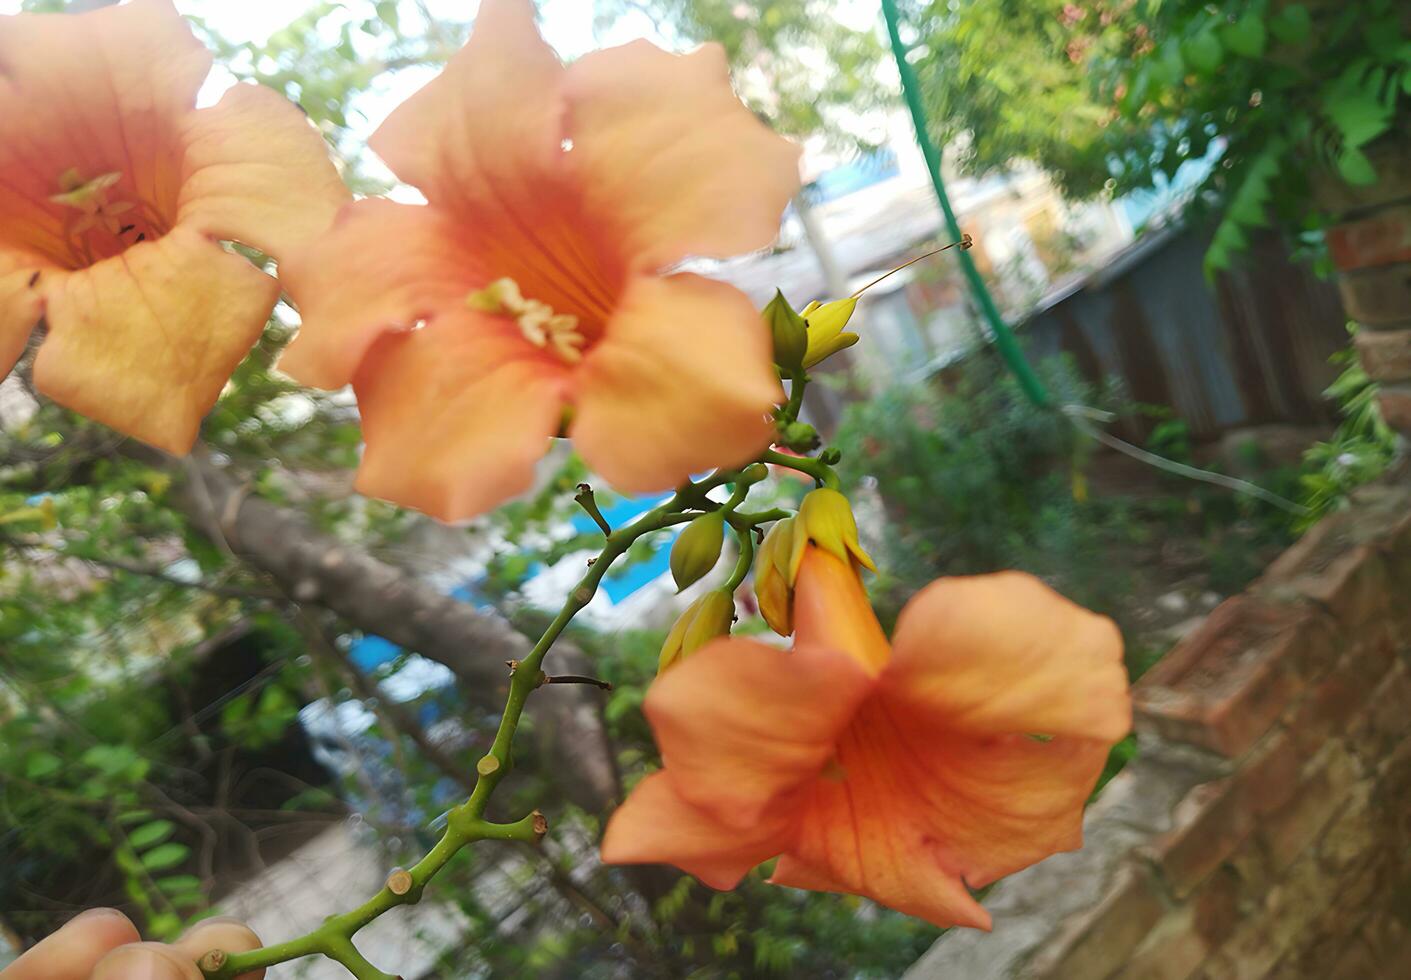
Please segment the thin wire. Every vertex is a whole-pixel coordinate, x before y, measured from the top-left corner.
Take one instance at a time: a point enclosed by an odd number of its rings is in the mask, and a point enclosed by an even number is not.
[[[1303,516],[1311,513],[1310,509],[1250,482],[1180,463],[1152,453],[1112,435],[1093,424],[1093,419],[1107,421],[1113,418],[1111,414],[1079,405],[1064,405],[1061,410],[1077,430],[1104,445],[1147,465],[1186,478],[1215,485],[1242,494],[1254,497],[1290,513]]]

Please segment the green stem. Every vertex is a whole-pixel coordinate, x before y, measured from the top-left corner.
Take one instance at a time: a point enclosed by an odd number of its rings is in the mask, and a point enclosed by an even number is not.
[[[783,411],[781,418],[789,422],[796,421],[801,410],[803,398],[807,383],[807,373],[801,369],[789,372],[790,388],[789,399]]]
[[[794,469],[812,477],[822,486],[834,489],[840,488],[840,480],[831,466],[814,457],[793,456],[768,449],[761,457],[761,461],[772,464]]]
[[[368,963],[351,943],[355,933],[393,907],[418,902],[426,885],[466,844],[481,840],[514,840],[535,843],[547,829],[543,816],[536,812],[512,824],[493,824],[482,819],[491,795],[510,768],[512,743],[529,694],[542,684],[542,659],[576,614],[592,600],[609,568],[639,537],[691,518],[681,511],[698,508],[708,490],[740,478],[740,471],[721,470],[697,484],[689,484],[663,503],[626,527],[608,534],[606,544],[530,653],[513,668],[509,695],[491,749],[476,765],[479,777],[469,799],[448,813],[446,831],[430,852],[409,870],[410,886],[395,892],[389,885],[356,909],[328,918],[321,926],[305,936],[254,951],[229,954],[217,968],[201,967],[208,980],[231,980],[239,974],[313,954],[322,954],[343,964],[360,980],[396,980]]]
[[[726,582],[722,585],[722,589],[732,593],[742,585],[749,573],[753,565],[754,555],[754,547],[751,526],[734,527],[739,549],[739,555],[735,566]]]
[[[958,242],[962,237],[957,218],[949,200],[941,174],[941,155],[930,135],[919,83],[900,36],[898,15],[895,0],[882,0],[882,7],[887,24],[892,52],[900,75],[903,95],[912,118],[917,143],[925,159],[935,195],[944,216],[948,232]],[[978,307],[993,335],[995,347],[1033,404],[1046,408],[1051,402],[1050,395],[1027,361],[1013,333],[1002,317],[986,284],[968,250],[958,252],[958,260]]]

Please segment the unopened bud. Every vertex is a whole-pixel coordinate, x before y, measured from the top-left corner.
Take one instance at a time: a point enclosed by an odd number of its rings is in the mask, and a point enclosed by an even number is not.
[[[662,673],[713,639],[729,634],[735,612],[733,596],[728,590],[712,590],[694,601],[677,620],[667,637],[660,654],[658,672]]]
[[[713,569],[720,556],[724,538],[724,512],[716,511],[697,518],[690,523],[676,540],[670,554],[670,570],[679,590],[683,590],[696,582]]]
[[[811,543],[854,567],[860,566],[876,572],[875,564],[860,544],[856,521],[847,498],[839,491],[828,488],[819,488],[806,495],[800,506],[795,522],[789,566],[789,582],[795,581],[807,546]]]
[[[856,343],[859,339],[857,334],[842,332],[855,311],[858,299],[855,295],[813,307],[805,313],[807,332],[807,346],[802,365],[808,369],[835,353]]]
[[[776,522],[766,534],[757,551],[754,573],[754,585],[758,607],[761,615],[772,630],[782,636],[789,636],[793,631],[792,610],[793,592],[789,576],[789,567],[792,553],[793,517]]]
[[[817,447],[820,441],[817,430],[810,424],[798,421],[793,421],[785,424],[780,428],[777,443],[796,452],[807,452]]]
[[[800,371],[809,344],[806,324],[803,317],[792,308],[780,291],[776,290],[776,295],[765,307],[762,314],[771,331],[775,362],[786,371]]]

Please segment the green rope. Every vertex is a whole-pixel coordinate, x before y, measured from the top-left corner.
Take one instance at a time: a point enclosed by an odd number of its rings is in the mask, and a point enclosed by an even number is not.
[[[945,189],[941,173],[941,156],[929,135],[926,117],[915,72],[906,57],[906,49],[901,40],[895,0],[882,0],[882,6],[887,23],[893,54],[900,74],[903,94],[911,115],[917,142],[925,159],[935,194],[944,216],[951,239],[961,240],[961,230]],[[969,251],[959,251],[958,259],[978,306],[994,337],[995,347],[1027,396],[1037,406],[1050,407],[1050,395],[1025,358],[1014,334],[1002,317]]]

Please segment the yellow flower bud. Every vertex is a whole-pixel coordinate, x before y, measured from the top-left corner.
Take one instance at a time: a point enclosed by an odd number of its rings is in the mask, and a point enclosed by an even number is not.
[[[733,596],[728,590],[712,590],[691,603],[674,624],[663,645],[659,659],[659,673],[664,672],[713,639],[729,635],[735,612]]]
[[[690,523],[676,540],[670,554],[670,570],[679,590],[683,590],[696,582],[711,570],[717,562],[721,553],[724,537],[724,512],[716,511],[697,518]]]
[[[840,492],[826,487],[813,490],[805,496],[796,518],[792,537],[788,577],[790,584],[795,581],[807,546],[811,543],[855,567],[862,566],[876,573],[875,563],[860,545],[856,521],[847,498]]]
[[[848,324],[856,308],[858,299],[855,295],[846,298],[819,305],[810,304],[804,314],[807,326],[807,348],[803,360],[804,368],[811,367],[835,353],[856,343],[859,339],[857,334],[843,332],[844,327]]]
[[[776,289],[776,295],[764,308],[763,315],[772,335],[775,362],[787,371],[797,371],[802,367],[803,359],[808,346],[807,328],[803,317],[793,310],[781,292]]]
[[[789,636],[793,631],[792,608],[793,592],[788,573],[792,552],[794,518],[789,518],[776,522],[766,534],[757,551],[754,573],[754,587],[760,613],[772,630],[782,636]]]

